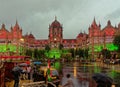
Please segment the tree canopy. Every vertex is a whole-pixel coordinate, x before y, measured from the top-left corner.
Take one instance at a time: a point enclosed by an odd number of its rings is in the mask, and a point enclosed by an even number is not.
[[[116,45],[118,47],[118,51],[120,51],[120,35],[116,35],[113,41],[114,45]]]

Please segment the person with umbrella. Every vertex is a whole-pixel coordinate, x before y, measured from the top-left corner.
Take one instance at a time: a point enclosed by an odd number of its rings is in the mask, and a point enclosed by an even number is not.
[[[28,65],[27,68],[28,80],[30,80],[31,72],[32,70],[30,65]]]
[[[97,87],[111,87],[112,83],[113,83],[113,79],[106,75],[107,74],[101,73],[95,73],[92,77],[96,82],[97,83]]]
[[[16,63],[16,65],[12,70],[12,71],[14,78],[14,87],[19,87],[19,80],[20,74],[22,71],[22,70]]]

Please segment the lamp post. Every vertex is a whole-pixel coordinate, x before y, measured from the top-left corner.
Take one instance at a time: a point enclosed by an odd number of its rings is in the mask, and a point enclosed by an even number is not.
[[[110,87],[116,87],[115,84],[111,84],[113,85]]]
[[[24,48],[25,50],[24,45],[24,39],[22,38],[18,41],[20,41],[20,53],[24,55]]]

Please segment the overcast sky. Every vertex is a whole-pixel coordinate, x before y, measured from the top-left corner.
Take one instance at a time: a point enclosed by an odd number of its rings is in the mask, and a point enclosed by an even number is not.
[[[6,29],[9,30],[10,30],[11,25],[14,26],[17,20],[20,26],[23,30],[23,34],[30,33],[30,32],[34,35],[36,39],[47,39],[48,37],[49,24],[50,24],[55,20],[55,16],[57,16],[57,20],[62,24],[63,24],[63,38],[66,39],[73,39],[82,31],[88,32],[88,28],[89,26],[92,22],[95,16],[97,24],[101,23],[101,26],[102,28],[106,26],[108,20],[111,20],[111,22],[113,26],[118,25],[119,22],[120,24],[120,0],[0,0],[0,24],[4,23],[6,25]]]

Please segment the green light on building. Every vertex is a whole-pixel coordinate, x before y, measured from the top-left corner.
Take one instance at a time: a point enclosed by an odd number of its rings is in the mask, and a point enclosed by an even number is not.
[[[111,51],[114,51],[118,50],[118,47],[116,46],[112,43],[108,43],[107,45],[106,43],[106,48]],[[101,45],[95,45],[94,48],[94,52],[101,52],[101,51],[103,48],[104,47],[102,43]],[[89,52],[92,52],[92,49],[90,49]],[[92,48],[91,45],[90,48]]]
[[[9,45],[3,44],[1,44],[0,47],[0,52],[9,52],[7,51],[12,52],[16,52],[16,48],[17,50],[16,45],[8,44]],[[24,48],[20,47],[18,48],[19,52]]]
[[[57,49],[54,49],[50,50],[50,51],[45,53],[48,58],[52,58],[59,59],[61,56],[61,50]]]

